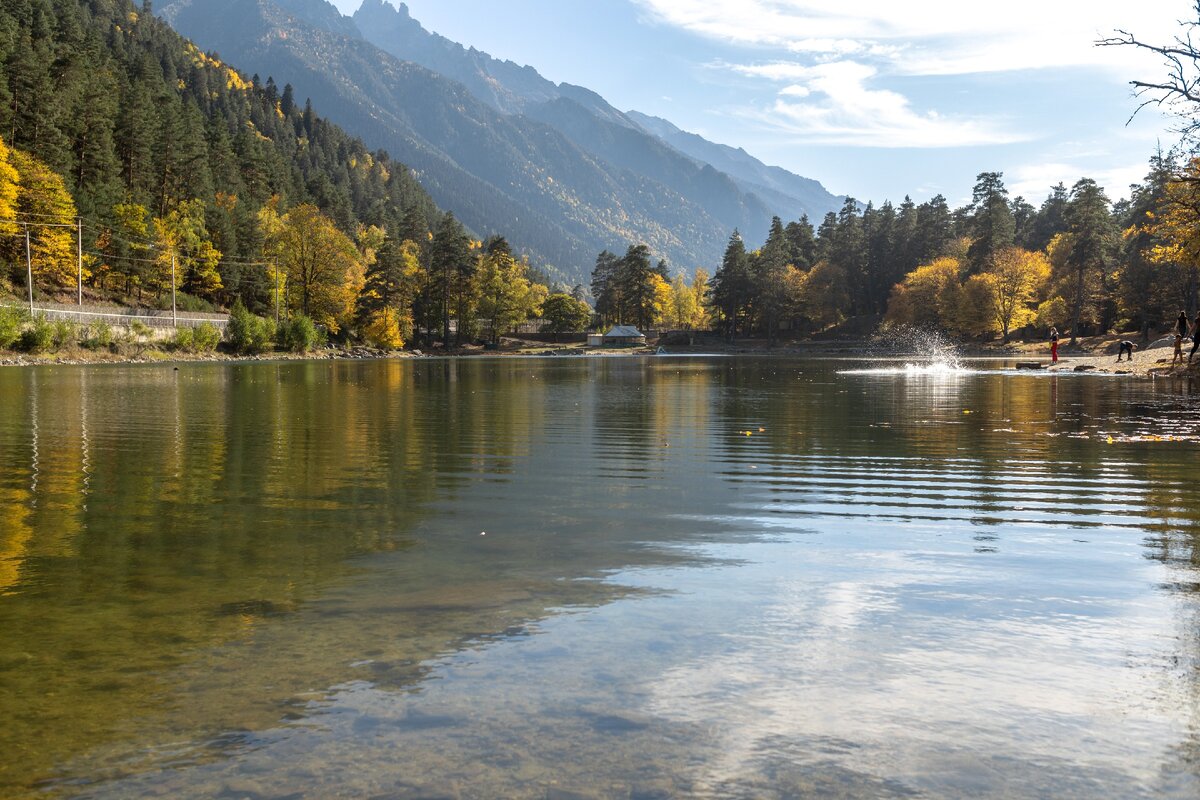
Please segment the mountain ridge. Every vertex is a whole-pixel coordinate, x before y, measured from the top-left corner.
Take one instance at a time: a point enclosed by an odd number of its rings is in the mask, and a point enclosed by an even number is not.
[[[680,150],[587,88],[550,82],[535,71],[429,33],[406,12],[376,0],[367,0],[350,19],[322,0],[174,0],[158,12],[182,33],[242,69],[294,85],[297,97],[307,97],[354,133],[409,165],[440,207],[453,209],[480,236],[503,231],[518,251],[559,277],[585,282],[596,253],[639,240],[680,268],[716,265],[732,228],[754,237],[764,235],[773,212],[790,218],[798,202],[769,186],[736,179]],[[390,31],[413,58],[401,58],[372,43],[361,31],[378,40]],[[827,192],[821,212],[838,204]],[[419,63],[421,59],[440,66],[444,72]]]

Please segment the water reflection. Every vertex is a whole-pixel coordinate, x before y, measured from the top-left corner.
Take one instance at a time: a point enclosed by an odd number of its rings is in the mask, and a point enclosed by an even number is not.
[[[1101,794],[1190,796],[1196,788],[1199,504],[1188,470],[1200,421],[1195,401],[1144,383],[980,374],[945,380],[902,374],[837,374],[842,365],[775,359],[678,360],[621,358],[8,370],[0,378],[0,715],[0,793],[221,795],[561,796],[840,796]]]

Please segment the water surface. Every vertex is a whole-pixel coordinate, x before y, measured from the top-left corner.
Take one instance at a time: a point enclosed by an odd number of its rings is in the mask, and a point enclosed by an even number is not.
[[[649,358],[457,360],[6,369],[0,378],[0,796],[25,797],[1018,797],[1195,797],[1200,791],[1200,496],[1195,482],[1200,403],[1184,386],[1096,376],[1007,374],[986,363],[971,371],[886,369],[854,362],[750,358]]]

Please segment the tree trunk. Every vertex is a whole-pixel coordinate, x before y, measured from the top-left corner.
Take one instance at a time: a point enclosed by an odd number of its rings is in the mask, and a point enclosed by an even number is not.
[[[1076,289],[1075,293],[1071,334],[1071,338],[1068,344],[1075,345],[1079,334],[1079,325],[1082,312],[1084,285],[1084,268],[1080,267],[1077,271]]]

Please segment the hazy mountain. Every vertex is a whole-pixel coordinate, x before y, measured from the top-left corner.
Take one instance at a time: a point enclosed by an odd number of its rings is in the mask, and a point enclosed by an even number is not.
[[[839,209],[845,198],[830,194],[818,181],[798,176],[779,167],[768,166],[739,148],[712,143],[697,135],[684,132],[666,120],[633,111],[622,113],[591,90],[565,83],[557,85],[541,76],[534,68],[494,58],[473,48],[468,49],[422,27],[402,2],[397,8],[385,0],[364,0],[353,18],[366,39],[396,56],[410,60],[464,84],[478,98],[505,113],[526,113],[551,124],[574,137],[576,130],[563,130],[553,109],[538,109],[540,105],[565,97],[584,107],[605,122],[645,131],[691,159],[730,175],[741,194],[756,194],[773,213],[790,220],[806,214],[818,221],[826,211]],[[609,147],[596,150],[577,137],[576,141],[596,154],[623,165],[640,157],[634,154],[618,155]],[[636,137],[625,136],[623,142],[645,150],[646,143],[635,144]]]
[[[704,163],[709,164],[732,177],[744,191],[756,193],[774,207],[788,209],[780,215],[786,219],[797,218],[800,213],[807,213],[816,225],[825,211],[838,209],[845,198],[831,195],[819,181],[797,175],[777,166],[769,166],[739,148],[713,143],[696,134],[683,131],[667,120],[629,110],[627,117],[678,151]],[[788,202],[795,203],[790,207],[776,205]]]
[[[368,0],[351,20],[323,0],[175,0],[162,9],[163,16],[187,36],[245,70],[292,84],[298,98],[310,97],[320,110],[412,167],[439,205],[454,210],[477,234],[504,233],[519,250],[577,280],[586,277],[600,249],[623,249],[629,242],[642,241],[677,267],[715,266],[733,227],[743,230],[752,241],[764,237],[771,214],[794,218],[799,206],[815,217],[840,204],[837,198],[799,200],[766,183],[757,188],[749,179],[733,178],[644,127],[586,88],[549,82],[531,68],[499,60],[426,31],[407,11],[376,0]]]

